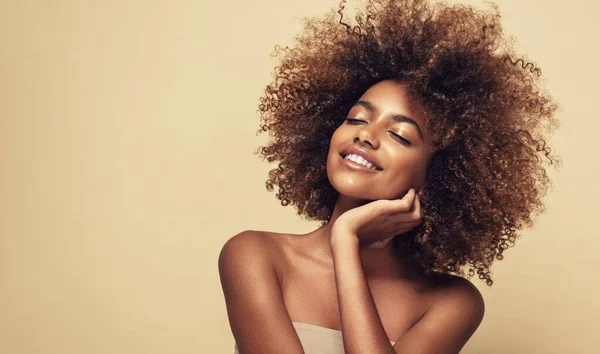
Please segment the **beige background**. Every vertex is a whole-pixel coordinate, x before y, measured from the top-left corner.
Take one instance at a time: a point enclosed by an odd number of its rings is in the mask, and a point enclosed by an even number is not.
[[[223,243],[234,234],[249,229],[306,233],[318,225],[299,219],[292,207],[283,207],[263,186],[270,166],[251,153],[267,138],[256,134],[258,100],[277,62],[270,55],[275,44],[291,44],[303,16],[316,16],[337,5],[337,0],[196,1],[44,1],[4,0],[0,2],[0,340],[0,353],[145,353],[233,353],[233,345],[217,271],[217,257]],[[474,279],[486,299],[487,312],[482,324],[462,353],[597,353],[599,308],[597,201],[600,195],[596,181],[599,125],[597,112],[599,73],[598,64],[599,4],[589,1],[499,1],[506,30],[519,38],[520,48],[541,66],[551,92],[561,101],[563,125],[551,141],[565,162],[559,171],[550,170],[556,186],[547,198],[547,211],[493,269],[496,282],[491,289]],[[350,11],[359,2],[350,1]]]

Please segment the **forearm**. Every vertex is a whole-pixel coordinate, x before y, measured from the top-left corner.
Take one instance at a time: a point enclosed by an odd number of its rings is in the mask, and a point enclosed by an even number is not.
[[[365,276],[360,259],[358,238],[353,234],[343,231],[334,231],[331,236],[331,245],[334,262],[334,267],[344,345],[346,353],[355,354],[360,353],[371,354],[375,353],[388,354],[395,353],[382,324]]]

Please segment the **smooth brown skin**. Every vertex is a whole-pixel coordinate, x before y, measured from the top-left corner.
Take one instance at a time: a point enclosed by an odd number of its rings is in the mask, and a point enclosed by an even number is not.
[[[418,189],[423,186],[430,145],[419,104],[408,96],[403,85],[390,81],[383,81],[370,88],[359,100],[370,102],[376,109],[372,112],[361,106],[354,106],[347,117],[365,120],[360,124],[343,123],[332,136],[327,168],[330,181],[340,194],[330,221],[311,233],[300,235],[248,230],[235,235],[224,246],[219,257],[219,268],[231,329],[241,354],[264,353],[304,353],[292,322],[303,322],[338,330],[342,329],[330,239],[333,224],[345,212],[374,200],[402,198],[411,187]],[[366,280],[380,319],[389,340],[396,342],[393,349],[396,353],[458,353],[480,324],[484,313],[484,302],[478,290],[466,279],[450,275],[439,275],[416,279],[409,278],[406,268],[388,243],[384,248],[360,248],[360,259]],[[339,151],[352,143],[377,156],[384,170],[376,173],[352,172],[338,162]],[[408,123],[392,123],[388,116],[392,113],[406,115],[418,123],[425,137],[421,141],[414,126]],[[410,141],[411,146],[400,142],[390,132],[401,135]]]

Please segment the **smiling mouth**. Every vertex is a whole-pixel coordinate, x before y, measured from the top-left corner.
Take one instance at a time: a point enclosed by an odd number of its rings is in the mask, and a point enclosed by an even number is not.
[[[354,154],[349,154],[345,156],[340,153],[341,162],[345,165],[355,170],[374,172],[380,171],[382,170],[366,160],[362,157],[358,158],[358,155]]]

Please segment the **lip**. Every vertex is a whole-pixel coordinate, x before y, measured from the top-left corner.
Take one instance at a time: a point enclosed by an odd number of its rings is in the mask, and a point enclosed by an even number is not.
[[[354,162],[350,160],[346,159],[340,155],[339,154],[340,163],[350,169],[356,171],[374,173],[380,172],[380,170],[374,170],[363,165]]]
[[[358,148],[354,146],[350,146],[350,147],[345,148],[340,151],[340,155],[342,159],[349,154],[355,154],[360,156],[370,162],[379,170],[383,170],[380,163],[375,156],[373,156],[366,151],[362,149]],[[365,168],[371,171],[378,171],[376,170],[372,170],[366,167]],[[362,166],[362,165],[354,163],[354,165],[358,165]],[[346,161],[350,161],[348,160],[343,160]]]

